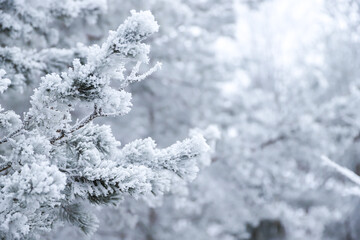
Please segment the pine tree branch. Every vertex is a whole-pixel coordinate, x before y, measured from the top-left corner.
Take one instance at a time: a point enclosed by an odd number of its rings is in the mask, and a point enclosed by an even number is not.
[[[89,123],[93,120],[98,117],[105,117],[118,116],[123,114],[117,113],[103,113],[101,108],[98,108],[95,104],[94,106],[94,111],[88,116],[84,118],[79,122],[72,127],[69,131],[65,132],[66,131],[61,131],[61,135],[57,137],[52,138],[50,141],[51,144],[53,144],[57,141],[63,138],[68,134],[70,134],[80,129]],[[1,139],[0,140],[0,144],[6,143],[9,139],[18,135],[25,127],[24,124],[23,126],[16,130],[10,133],[6,136]]]

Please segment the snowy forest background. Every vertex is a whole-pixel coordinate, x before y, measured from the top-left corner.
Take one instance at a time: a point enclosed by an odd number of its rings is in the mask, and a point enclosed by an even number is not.
[[[0,240],[11,239],[192,240],[356,240],[360,239],[360,63],[360,0],[121,0],[0,0]]]

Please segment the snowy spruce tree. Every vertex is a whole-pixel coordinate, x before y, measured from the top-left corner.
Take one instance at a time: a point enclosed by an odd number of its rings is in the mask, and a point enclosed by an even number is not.
[[[40,65],[38,69],[32,67],[34,63],[27,60],[27,57],[37,57],[37,54],[29,54],[18,48],[8,48],[4,40],[2,51],[13,51],[14,55],[2,54],[10,58],[2,60],[0,78],[1,82],[0,89],[3,95],[10,91],[19,91],[16,86],[31,80],[27,74],[34,70],[42,70],[48,74],[42,77],[30,100],[30,109],[20,116],[11,110],[1,109],[0,122],[2,137],[0,141],[1,160],[0,171],[0,239],[34,239],[41,232],[50,230],[56,225],[67,222],[79,228],[86,234],[92,234],[96,229],[99,222],[91,210],[91,205],[121,204],[121,200],[127,196],[145,201],[157,199],[173,187],[175,177],[179,177],[184,181],[193,181],[198,171],[198,160],[206,156],[209,148],[205,140],[199,133],[194,133],[190,138],[159,150],[153,140],[148,138],[131,142],[122,147],[119,141],[115,139],[109,126],[96,124],[92,121],[98,118],[122,116],[128,113],[131,107],[131,94],[125,91],[128,85],[145,79],[160,67],[159,62],[143,73],[139,73],[141,65],[149,64],[150,46],[142,42],[157,31],[159,27],[150,11],[138,12],[132,11],[130,17],[114,31],[110,31],[108,36],[101,46],[82,47],[82,58],[75,58],[69,66],[60,73],[50,73],[45,63],[38,59],[33,60]],[[1,21],[2,33],[15,38],[12,34],[26,34],[33,31],[45,31],[47,27],[41,26],[43,17],[73,17],[74,9],[69,12],[59,6],[45,7],[44,14],[31,8],[20,11],[25,16],[11,15],[11,11],[19,11],[20,1],[2,1]],[[83,118],[75,120],[74,115],[78,110],[85,113]],[[78,6],[78,15],[84,10],[89,10],[89,6]],[[71,4],[88,3],[97,1],[76,1]],[[40,35],[47,36],[47,32],[41,32]],[[31,66],[22,67],[22,62]],[[22,36],[19,41],[27,40]]]

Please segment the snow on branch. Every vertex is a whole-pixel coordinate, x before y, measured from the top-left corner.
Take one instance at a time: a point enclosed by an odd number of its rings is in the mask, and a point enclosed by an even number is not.
[[[27,42],[31,41],[31,37],[35,34],[45,36],[48,41],[52,42],[58,35],[55,27],[48,27],[53,23],[60,21],[67,26],[74,22],[77,18],[81,17],[91,24],[95,23],[99,15],[105,13],[107,9],[107,5],[105,0],[88,0],[74,1],[70,0],[58,1],[22,1],[4,0],[0,2],[0,31],[9,38],[0,39],[6,42],[7,44],[16,39],[21,39]]]
[[[118,204],[123,197],[127,195],[145,200],[150,199],[152,195],[161,196],[172,189],[174,178],[180,178],[184,183],[192,181],[196,177],[200,159],[207,154],[210,148],[200,133],[164,149],[158,149],[152,139],[139,140],[129,143],[122,148],[113,135],[110,126],[93,124],[93,120],[98,117],[120,116],[128,113],[131,108],[131,94],[122,89],[116,90],[110,82],[116,80],[124,87],[133,82],[143,80],[159,68],[158,63],[146,73],[137,75],[141,63],[148,64],[150,47],[142,42],[158,30],[159,26],[150,11],[140,12],[132,11],[130,17],[115,31],[110,31],[109,36],[101,46],[95,45],[88,48],[85,60],[74,59],[71,67],[65,72],[48,74],[42,78],[39,86],[31,97],[29,110],[22,121],[13,111],[0,111],[0,130],[4,135],[0,140],[0,146],[4,149],[0,158],[0,239],[26,239],[35,237],[42,231],[50,231],[58,221],[64,221],[78,227],[85,233],[90,234],[94,232],[98,224],[97,219],[86,206],[90,204]],[[73,125],[72,120],[76,106],[94,106],[93,111]],[[123,74],[129,62],[136,63],[127,79]]]
[[[9,79],[5,78],[2,77],[6,74],[6,71],[2,69],[0,69],[0,93],[3,93],[8,87],[11,83],[11,81]]]

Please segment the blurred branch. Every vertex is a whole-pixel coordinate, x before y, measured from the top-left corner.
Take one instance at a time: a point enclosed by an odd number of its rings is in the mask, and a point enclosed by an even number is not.
[[[360,132],[358,132],[358,133],[353,139],[353,141],[354,143],[359,141],[360,139]]]
[[[273,138],[271,138],[261,143],[258,147],[261,150],[273,145],[277,143],[288,139],[292,137],[292,133],[293,134],[299,129],[295,127],[292,127],[288,132],[282,133],[277,136]],[[255,149],[254,150],[255,152]]]
[[[8,163],[5,163],[1,165],[0,166],[0,172],[2,172],[8,169],[12,166],[12,163],[10,162],[6,162]]]
[[[360,186],[360,177],[352,171],[349,169],[342,166],[341,166],[330,159],[327,156],[323,155],[322,154],[321,158],[324,162],[326,165],[331,167],[351,181]]]
[[[259,147],[262,149],[266,148],[267,147],[277,143],[278,142],[286,139],[287,137],[286,135],[282,134],[283,135],[279,135],[278,137],[271,139],[268,140],[262,143],[261,143]]]

